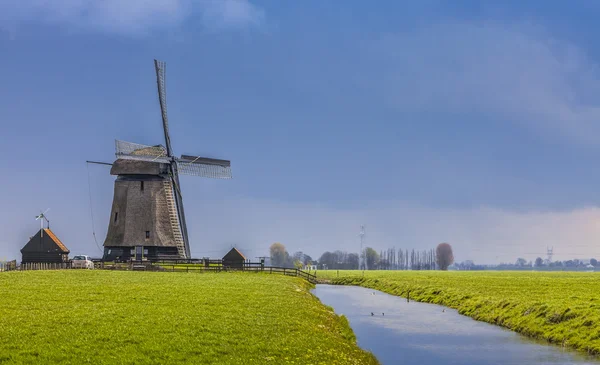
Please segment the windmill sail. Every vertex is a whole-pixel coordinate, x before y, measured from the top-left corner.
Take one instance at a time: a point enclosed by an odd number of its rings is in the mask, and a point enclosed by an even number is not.
[[[182,155],[182,158],[176,160],[177,166],[180,173],[186,175],[198,176],[210,178],[227,179],[232,178],[230,163],[230,161],[217,159],[206,158],[195,156]]]
[[[163,128],[165,139],[167,153],[169,157],[173,157],[173,152],[171,146],[169,131],[168,118],[167,112],[166,83],[166,63],[162,61],[154,60],[156,74],[159,99],[163,124]]]
[[[118,140],[115,141],[116,152],[115,154],[117,158],[126,159],[145,161],[151,162],[170,163],[171,159],[167,155],[166,148],[160,145],[151,146]]]
[[[170,169],[171,177],[174,187],[174,195],[177,213],[177,219],[180,225],[180,230],[183,237],[185,252],[182,253],[185,258],[190,258],[191,254],[190,250],[186,223],[180,186],[177,165],[173,159],[173,152],[171,146],[168,121],[166,95],[166,64],[162,61],[154,60],[157,80],[158,93],[162,119],[163,123],[163,128],[165,140],[167,157],[170,158]]]

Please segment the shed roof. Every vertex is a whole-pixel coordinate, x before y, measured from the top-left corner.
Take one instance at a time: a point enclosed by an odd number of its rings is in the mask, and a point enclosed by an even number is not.
[[[228,256],[228,255],[232,253],[236,253],[240,256],[245,260],[246,260],[246,258],[238,249],[234,247],[234,248],[231,249],[224,257],[224,258]]]
[[[70,252],[66,247],[54,233],[48,228],[46,228],[45,230],[44,228],[44,233],[46,233],[52,240],[64,253],[68,253]]]

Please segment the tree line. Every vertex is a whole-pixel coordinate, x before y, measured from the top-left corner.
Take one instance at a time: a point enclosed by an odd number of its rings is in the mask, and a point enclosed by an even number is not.
[[[365,248],[362,255],[339,250],[331,252],[326,250],[317,261],[299,251],[290,256],[282,243],[275,243],[270,246],[271,265],[276,266],[303,268],[308,265],[316,265],[318,269],[358,270],[446,270],[454,261],[452,249],[448,243],[441,243],[435,249],[423,250],[414,250],[390,248],[379,252],[370,247]]]

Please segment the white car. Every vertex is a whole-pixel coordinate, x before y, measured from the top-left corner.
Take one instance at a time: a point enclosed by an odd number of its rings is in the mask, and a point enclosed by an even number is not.
[[[85,255],[78,255],[73,257],[72,262],[72,268],[74,269],[78,268],[85,269],[94,269],[94,264],[91,260],[89,256]]]

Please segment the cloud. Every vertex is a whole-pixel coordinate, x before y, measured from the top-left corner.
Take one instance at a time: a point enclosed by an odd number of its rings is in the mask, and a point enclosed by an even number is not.
[[[320,204],[288,203],[249,199],[233,200],[203,202],[202,207],[186,206],[194,255],[201,256],[206,252],[218,248],[224,251],[233,244],[248,251],[248,256],[268,255],[268,246],[274,242],[282,242],[292,251],[300,250],[317,257],[326,250],[343,250],[354,252],[359,250],[359,228],[362,223],[366,225],[368,245],[380,251],[388,248],[417,249],[434,248],[439,242],[449,242],[453,245],[457,260],[472,259],[480,263],[514,262],[519,256],[533,261],[537,256],[545,257],[546,248],[554,246],[556,259],[561,260],[575,258],[588,259],[594,256],[600,257],[600,252],[597,248],[597,238],[600,234],[600,209],[591,207],[562,211],[514,211],[484,207],[472,209],[446,209],[403,202],[372,202],[365,206],[344,209]]]
[[[600,77],[597,64],[592,61],[580,47],[563,40],[555,39],[542,29],[531,25],[463,24],[451,23],[419,28],[407,33],[382,37],[372,45],[373,54],[380,60],[371,60],[383,68],[379,81],[387,103],[398,108],[420,111],[434,110],[440,114],[444,113],[499,118],[564,135],[576,141],[595,144],[600,142]]]
[[[532,261],[537,257],[545,257],[546,247],[554,247],[555,260],[600,258],[600,250],[597,246],[597,238],[600,234],[600,208],[588,207],[562,211],[540,210],[517,211],[484,207],[469,209],[448,209],[399,201],[377,201],[345,208],[315,203],[296,203],[247,198],[218,200],[207,198],[208,194],[187,194],[188,203],[202,201],[202,204],[187,204],[185,208],[193,257],[221,257],[233,244],[251,258],[269,254],[268,246],[274,242],[282,242],[290,252],[301,250],[317,259],[324,251],[343,250],[357,253],[360,243],[358,235],[362,223],[366,226],[366,244],[379,251],[394,247],[398,249],[431,249],[441,242],[452,243],[457,261],[471,259],[478,263],[514,262],[520,256]],[[88,202],[84,199],[68,202],[57,198],[56,204],[49,204],[62,209],[53,211],[52,222],[53,229],[73,254],[87,254],[96,256],[100,254],[92,237]],[[0,213],[0,228],[6,235],[0,245],[0,259],[20,258],[19,250],[40,227],[34,217],[40,203],[32,197],[8,213]],[[95,200],[95,227],[99,245],[103,244],[109,217],[110,201]],[[32,217],[16,229],[12,217]]]
[[[198,17],[204,26],[210,29],[237,29],[258,26],[264,21],[264,11],[246,0],[104,0],[100,1],[92,0],[9,0],[5,2],[0,2],[0,25],[8,29],[14,29],[25,24],[41,22],[42,23],[64,25],[81,29],[89,29],[114,33],[131,34],[144,34],[156,28],[173,27],[178,25],[188,19]]]
[[[478,120],[487,124],[490,120],[515,124],[551,138],[560,138],[570,142],[596,145],[600,143],[600,75],[598,62],[573,40],[558,38],[544,27],[527,24],[506,24],[487,21],[458,23],[451,20],[434,24],[421,24],[399,31],[354,37],[351,42],[325,38],[308,41],[304,54],[310,55],[297,60],[294,82],[302,88],[312,87],[323,99],[354,97],[353,101],[345,100],[346,104],[360,103],[398,111],[404,116],[410,113],[414,118],[401,118],[416,122],[433,116],[440,120]]]
[[[207,0],[203,14],[203,22],[211,29],[236,28],[251,26],[259,26],[264,20],[265,15],[264,10],[257,8],[249,2],[245,0],[224,1],[220,0]]]

